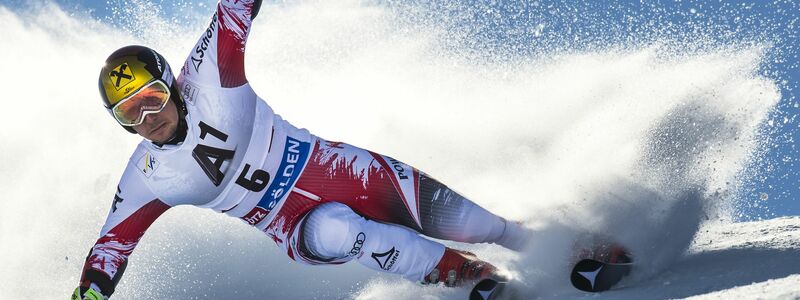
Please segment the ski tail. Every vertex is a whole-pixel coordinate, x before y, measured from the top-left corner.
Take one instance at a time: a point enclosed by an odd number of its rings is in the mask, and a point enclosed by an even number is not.
[[[497,288],[502,285],[502,282],[492,279],[484,279],[477,283],[470,293],[469,300],[488,300],[497,298],[493,295],[497,294]]]
[[[570,279],[574,287],[580,290],[588,292],[599,292],[608,290],[613,287],[626,276],[628,275],[633,267],[633,263],[629,262],[621,263],[607,263],[591,259],[583,259],[576,264],[572,270]]]
[[[520,282],[511,280],[507,281],[503,279],[492,278],[488,278],[478,282],[473,288],[469,297],[470,300],[520,300],[530,298],[530,295],[526,295],[529,297],[523,297],[524,293]]]

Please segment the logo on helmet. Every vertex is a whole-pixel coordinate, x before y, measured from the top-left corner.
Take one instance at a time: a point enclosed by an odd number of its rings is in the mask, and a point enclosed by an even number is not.
[[[156,61],[157,67],[159,72],[163,72],[162,67],[161,60],[160,62],[159,55],[154,50],[150,49],[151,52],[154,57],[155,61]]]
[[[119,90],[135,80],[135,77],[128,63],[126,62],[118,66],[113,69],[109,74],[110,80],[114,85],[116,90],[119,91]]]

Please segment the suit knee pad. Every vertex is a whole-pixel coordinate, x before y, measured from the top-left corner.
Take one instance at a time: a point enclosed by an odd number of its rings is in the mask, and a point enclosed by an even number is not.
[[[412,281],[421,281],[436,265],[444,253],[445,247],[438,243],[425,239],[408,228],[390,224],[385,224],[369,220],[357,214],[344,204],[338,203],[326,203],[314,209],[306,218],[303,229],[305,248],[310,254],[320,259],[339,262],[350,260],[354,258],[367,267],[379,271],[398,274]]]
[[[364,234],[361,230],[361,222],[366,220],[354,212],[346,205],[339,203],[332,202],[323,204],[311,211],[304,221],[303,228],[303,235],[305,250],[314,257],[323,261],[343,259],[357,255],[364,241]]]

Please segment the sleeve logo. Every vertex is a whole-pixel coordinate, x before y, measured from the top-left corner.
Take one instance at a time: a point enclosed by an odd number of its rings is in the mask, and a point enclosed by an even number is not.
[[[120,197],[121,193],[121,190],[119,186],[117,188],[117,192],[114,197],[114,200],[112,206],[112,213],[117,211],[117,204],[123,202],[124,199]]]
[[[203,61],[205,56],[205,52],[208,48],[212,41],[212,39],[216,30],[217,20],[217,15],[215,14],[212,18],[212,20],[207,29],[202,36],[195,49],[194,54],[192,54],[190,58],[192,62],[196,72],[199,73],[199,68]]]

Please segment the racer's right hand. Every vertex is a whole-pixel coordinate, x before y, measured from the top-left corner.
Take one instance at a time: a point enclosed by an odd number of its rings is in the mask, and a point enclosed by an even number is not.
[[[104,300],[108,298],[103,295],[99,292],[92,288],[85,288],[77,287],[74,291],[70,299],[73,300]],[[81,295],[81,289],[85,289],[85,293],[84,291]]]

